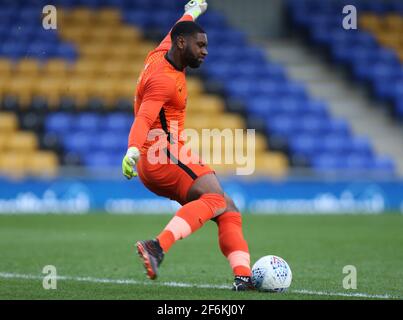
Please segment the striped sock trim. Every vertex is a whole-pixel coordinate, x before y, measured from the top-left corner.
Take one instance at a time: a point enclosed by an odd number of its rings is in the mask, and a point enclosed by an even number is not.
[[[174,235],[175,241],[182,239],[190,235],[192,232],[191,228],[187,221],[186,222],[183,218],[176,216],[174,216],[168,224],[164,230],[168,230],[169,231]]]

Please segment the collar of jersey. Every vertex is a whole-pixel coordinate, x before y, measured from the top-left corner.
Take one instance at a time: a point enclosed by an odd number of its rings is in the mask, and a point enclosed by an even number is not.
[[[174,63],[174,62],[169,59],[168,54],[167,52],[164,57],[165,57],[165,58],[168,62],[174,69],[178,71],[182,72],[184,71],[178,68],[177,67]]]

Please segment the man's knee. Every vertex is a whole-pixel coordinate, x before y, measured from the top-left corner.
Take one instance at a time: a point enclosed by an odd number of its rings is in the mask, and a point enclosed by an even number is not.
[[[227,194],[225,194],[225,198],[227,206],[225,212],[239,212],[239,211],[234,202]]]
[[[207,174],[205,175],[200,177],[196,179],[196,180],[188,192],[187,197],[187,202],[193,201],[198,199],[204,194],[209,193],[213,193],[218,194],[224,196],[224,193],[215,175],[213,174]]]
[[[200,198],[200,200],[204,202],[210,209],[212,211],[213,217],[213,218],[222,214],[226,209],[226,202],[224,196],[216,193],[204,193]]]

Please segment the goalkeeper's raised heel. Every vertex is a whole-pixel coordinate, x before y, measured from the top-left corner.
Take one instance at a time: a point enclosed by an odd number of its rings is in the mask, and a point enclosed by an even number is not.
[[[137,251],[139,255],[143,262],[148,277],[153,280],[157,278],[158,268],[161,263],[163,259],[164,255],[163,251],[158,241],[159,240],[147,240],[143,241],[139,241],[136,243]]]
[[[252,282],[251,277],[247,276],[235,276],[232,289],[234,291],[247,291],[256,290]]]

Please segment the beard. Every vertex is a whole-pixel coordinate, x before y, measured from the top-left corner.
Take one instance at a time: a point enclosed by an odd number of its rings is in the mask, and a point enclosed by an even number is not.
[[[191,68],[195,69],[200,67],[201,63],[197,57],[191,52],[189,48],[186,48],[184,55],[186,60],[186,64]]]
[[[190,62],[189,60],[188,66],[193,69],[199,68],[201,64],[201,62],[197,59],[195,59]]]

